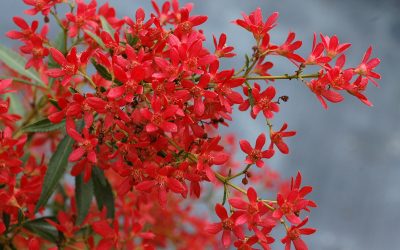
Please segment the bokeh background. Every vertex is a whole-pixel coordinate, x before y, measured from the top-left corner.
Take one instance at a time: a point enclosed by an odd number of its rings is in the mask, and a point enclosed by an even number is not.
[[[274,122],[278,127],[284,121],[289,123],[291,129],[297,130],[297,136],[289,141],[292,154],[288,156],[277,155],[267,164],[278,170],[286,177],[296,174],[297,170],[302,170],[304,182],[315,187],[312,197],[320,206],[312,212],[309,225],[318,228],[318,232],[308,240],[311,249],[332,250],[365,250],[400,249],[400,73],[400,0],[280,0],[192,0],[195,4],[194,13],[209,15],[209,21],[202,26],[209,40],[208,45],[211,50],[211,35],[225,32],[228,36],[228,43],[236,47],[237,59],[226,63],[227,67],[240,67],[245,53],[251,53],[252,35],[229,22],[240,17],[241,12],[249,13],[260,5],[265,16],[275,11],[280,11],[279,25],[271,32],[272,42],[281,43],[286,39],[288,31],[295,31],[298,38],[304,41],[301,56],[310,52],[313,32],[329,35],[337,34],[341,42],[350,42],[354,45],[348,50],[347,66],[352,67],[358,64],[369,45],[374,46],[373,55],[383,60],[377,70],[382,76],[379,89],[370,84],[367,95],[374,105],[371,109],[352,96],[346,95],[343,103],[331,105],[328,111],[324,110],[312,93],[295,81],[282,81],[276,83],[280,95],[287,95],[291,98],[282,107]],[[1,0],[0,17],[1,43],[11,46],[17,46],[3,35],[8,30],[16,28],[11,19],[16,15],[22,15],[22,11],[26,9],[21,0]],[[235,112],[234,117],[235,122],[224,132],[235,132],[239,137],[254,141],[258,134],[267,130],[261,119],[257,122],[250,121],[248,114]],[[132,16],[139,5],[150,11],[149,1],[137,0],[109,0],[116,8],[120,16]],[[289,63],[283,61],[273,68],[273,74],[292,73],[295,68]]]

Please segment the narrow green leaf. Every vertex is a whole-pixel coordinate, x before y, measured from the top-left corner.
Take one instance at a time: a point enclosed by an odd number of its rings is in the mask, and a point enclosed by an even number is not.
[[[18,225],[22,225],[21,224],[24,220],[25,217],[23,212],[20,208],[18,211]]]
[[[0,44],[0,60],[6,64],[8,66],[20,74],[25,76],[35,81],[31,83],[33,85],[45,87],[46,86],[45,84],[39,76],[39,75],[36,71],[31,68],[32,69],[25,69],[26,61],[27,60],[16,52]]]
[[[245,55],[245,66],[246,70],[247,70],[249,66],[250,60],[249,56],[246,54]]]
[[[249,100],[249,102],[252,108],[253,106],[254,108],[254,104],[255,102],[254,97],[252,93],[252,89],[250,87],[248,90]]]
[[[95,34],[88,30],[87,30],[84,32],[88,35],[95,41],[99,44],[101,48],[106,49],[106,48],[101,38]]]
[[[66,37],[67,33],[63,31],[60,31],[56,37],[54,43],[55,49],[56,47],[59,51],[65,55],[67,53],[66,46],[66,41],[67,41]]]
[[[77,215],[76,224],[79,225],[83,222],[87,215],[88,215],[93,196],[93,184],[92,179],[90,179],[85,183],[83,179],[83,173],[81,173],[81,174],[75,177],[75,193],[77,208]]]
[[[23,131],[28,132],[48,132],[58,130],[65,128],[65,120],[64,120],[61,122],[56,124],[52,123],[48,118],[41,120],[26,126],[22,129]]]
[[[127,36],[127,41],[130,46],[132,46],[136,45],[137,41],[138,43],[139,38],[136,36],[131,35],[133,34],[128,33]]]
[[[58,104],[57,100],[53,99],[51,99],[50,97],[49,102],[59,110],[63,110],[62,109]]]
[[[107,218],[114,218],[115,209],[114,202],[114,197],[112,189],[102,170],[96,167],[94,168],[93,169],[92,176],[94,188],[94,193],[99,210],[101,210],[104,205],[107,209]]]
[[[26,222],[23,225],[24,228],[41,237],[49,241],[54,243],[58,243],[60,240],[60,235],[57,229],[51,225],[46,221],[46,219],[50,219],[54,220],[54,217],[43,217],[37,219]]]
[[[67,135],[66,135],[59,144],[55,152],[50,159],[47,170],[45,175],[41,194],[39,200],[36,205],[35,210],[36,211],[41,207],[47,204],[47,202],[55,190],[68,165],[68,158],[72,150],[72,147],[74,143],[73,139]],[[78,125],[78,130],[83,127],[83,123],[81,120]]]
[[[227,196],[227,188],[225,184],[224,186],[224,190],[222,204],[223,206],[226,202]]]
[[[7,213],[3,212],[3,217],[2,215],[3,219],[3,222],[6,228],[6,230],[7,230],[10,224],[10,215]]]
[[[112,36],[114,36],[115,31],[114,30],[110,24],[108,22],[103,16],[100,16],[100,19],[103,29]]]
[[[65,37],[66,33],[63,31],[62,31],[58,33],[52,45],[63,54],[66,55],[66,53],[67,53],[65,44],[66,40]],[[53,58],[51,54],[50,53],[48,57],[49,59],[48,63],[49,67],[50,68],[59,68],[60,66]]]
[[[92,63],[96,70],[99,74],[99,75],[105,79],[110,81],[112,80],[112,76],[104,66],[100,64],[96,63],[96,61],[95,60],[91,60]]]

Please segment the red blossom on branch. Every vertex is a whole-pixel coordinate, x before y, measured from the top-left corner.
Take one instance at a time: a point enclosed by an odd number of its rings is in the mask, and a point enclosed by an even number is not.
[[[312,192],[312,186],[302,186],[302,177],[300,173],[288,183],[280,179],[278,173],[269,166],[276,147],[283,155],[290,152],[285,138],[296,135],[285,122],[279,130],[274,130],[275,116],[290,98],[286,95],[276,96],[280,80],[298,80],[306,85],[326,109],[326,100],[335,103],[344,100],[342,92],[346,92],[368,105],[373,105],[364,94],[370,80],[376,85],[381,76],[375,72],[381,60],[371,57],[372,47],[368,49],[357,67],[345,67],[349,43],[340,44],[337,35],[314,37],[311,53],[304,56],[298,51],[304,41],[296,39],[296,32],[290,32],[282,44],[275,43],[271,30],[276,26],[279,14],[275,12],[265,19],[260,7],[233,22],[253,35],[255,41],[241,68],[224,68],[220,60],[237,58],[233,46],[226,44],[229,36],[225,33],[213,38],[214,46],[207,48],[207,32],[200,30],[209,17],[205,15],[192,15],[193,4],[180,5],[178,0],[171,0],[159,4],[151,0],[154,11],[148,14],[142,7],[122,18],[108,2],[98,7],[97,1],[25,0],[32,22],[17,16],[12,19],[18,28],[5,34],[10,38],[21,42],[17,56],[0,45],[0,58],[4,75],[0,81],[0,239],[7,249],[54,249],[59,246],[68,249],[158,249],[171,247],[178,249],[219,249],[233,246],[239,249],[273,249],[277,230],[285,230],[286,236],[281,240],[287,250],[293,245],[296,250],[308,249],[301,237],[315,232],[314,228],[303,228],[309,219],[303,215],[317,205],[307,197]],[[253,147],[245,138],[237,139],[222,132],[221,127],[235,125],[237,109],[248,112],[249,117],[263,120],[269,130],[269,137],[261,131]],[[275,57],[291,61],[296,67],[295,71],[274,75],[270,72],[279,71]],[[214,206],[219,222],[209,224],[208,212],[197,208],[202,203]],[[245,164],[235,158],[238,145],[246,155]],[[56,40],[46,35],[59,33]],[[315,73],[305,74],[312,68],[317,68]],[[73,187],[70,177],[77,178]],[[216,198],[221,198],[222,204],[216,203]]]
[[[252,148],[249,142],[245,140],[241,140],[240,142],[240,146],[243,152],[244,152],[248,155],[245,162],[248,164],[255,164],[259,167],[263,167],[264,165],[262,158],[266,158],[268,159],[272,157],[274,153],[274,150],[270,149],[266,150],[263,151],[262,149],[265,143],[266,139],[266,138],[265,134],[260,134],[257,138],[255,148]]]

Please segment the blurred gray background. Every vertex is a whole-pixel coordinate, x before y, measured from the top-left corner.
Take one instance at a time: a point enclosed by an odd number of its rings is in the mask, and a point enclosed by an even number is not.
[[[376,69],[382,76],[379,89],[370,84],[367,95],[374,105],[371,109],[352,96],[346,95],[343,104],[329,104],[329,110],[325,111],[312,93],[296,81],[275,82],[279,95],[289,95],[289,102],[281,105],[281,111],[274,120],[275,127],[280,127],[283,121],[289,122],[289,128],[298,131],[297,137],[288,140],[291,151],[289,156],[276,155],[268,164],[279,171],[286,177],[296,174],[298,169],[302,171],[305,184],[310,184],[314,186],[312,197],[320,206],[312,212],[309,225],[317,228],[318,232],[307,240],[311,249],[334,250],[361,250],[400,249],[400,85],[399,81],[400,39],[400,0],[286,0],[282,1],[270,0],[207,0],[195,1],[194,13],[209,15],[209,21],[202,26],[209,40],[207,44],[211,50],[211,35],[225,32],[228,36],[228,43],[236,48],[235,52],[239,55],[235,61],[225,63],[227,67],[240,67],[245,53],[251,53],[252,39],[250,34],[229,22],[240,17],[242,11],[248,13],[258,6],[262,8],[265,17],[275,11],[280,11],[279,25],[273,30],[271,38],[274,43],[282,43],[286,38],[288,31],[295,31],[298,38],[304,41],[300,55],[305,55],[310,51],[313,32],[329,35],[337,34],[341,42],[350,42],[354,44],[348,52],[347,67],[357,66],[369,45],[373,46],[373,56],[381,58],[383,63]],[[235,122],[226,132],[236,132],[240,138],[245,138],[253,142],[259,133],[268,131],[261,119],[257,122],[249,121],[249,114],[235,112],[234,117]],[[16,15],[21,16],[25,7],[20,0],[2,0],[0,34],[15,28],[11,18]],[[139,4],[150,10],[149,1],[131,0],[110,0],[111,4],[115,6],[120,16],[133,16]],[[272,74],[292,73],[295,69],[290,63],[281,63],[273,69]],[[11,46],[16,46],[2,34],[1,43]],[[282,249],[279,243],[275,248]]]

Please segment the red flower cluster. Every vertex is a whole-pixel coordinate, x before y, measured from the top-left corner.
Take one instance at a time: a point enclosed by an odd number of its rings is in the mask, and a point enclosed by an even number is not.
[[[309,219],[302,215],[317,205],[306,197],[313,189],[309,186],[301,187],[301,173],[289,183],[277,181],[279,175],[265,165],[264,159],[272,158],[277,148],[283,154],[289,154],[289,148],[284,140],[295,135],[296,131],[288,131],[286,122],[278,131],[273,125],[272,120],[288,97],[277,95],[277,87],[270,84],[279,79],[300,79],[327,108],[325,100],[338,103],[344,99],[338,91],[344,90],[368,105],[373,105],[363,94],[369,82],[381,77],[374,71],[379,62],[377,58],[371,59],[371,47],[366,53],[360,65],[354,68],[345,68],[345,52],[351,44],[340,44],[337,37],[322,36],[318,44],[315,35],[311,53],[304,58],[296,52],[303,44],[292,31],[282,44],[272,44],[269,32],[277,25],[278,13],[274,13],[264,21],[260,8],[233,22],[249,31],[255,38],[254,50],[241,69],[220,69],[220,59],[235,57],[234,48],[228,44],[226,33],[213,38],[215,49],[205,48],[205,34],[197,28],[207,20],[207,16],[192,15],[192,3],[181,7],[177,0],[166,1],[162,6],[152,1],[155,12],[148,16],[140,7],[133,17],[118,18],[114,8],[106,4],[98,7],[96,1],[24,0],[30,9],[25,12],[31,16],[43,15],[46,22],[39,31],[40,22],[36,19],[29,25],[23,18],[15,17],[14,22],[20,29],[6,33],[8,37],[23,42],[19,51],[28,58],[2,57],[9,79],[0,81],[0,94],[8,96],[0,99],[0,125],[3,129],[0,137],[0,242],[9,248],[124,249],[153,249],[173,246],[177,249],[221,248],[221,242],[216,235],[222,232],[222,246],[229,247],[232,243],[238,249],[270,249],[275,240],[270,233],[279,227],[286,231],[286,236],[281,240],[287,250],[293,244],[296,250],[308,249],[301,236],[314,233],[315,229],[303,227]],[[261,111],[268,126],[269,136],[262,132],[256,139],[255,146],[246,140],[239,140],[240,149],[247,154],[244,165],[233,158],[237,146],[234,137],[221,137],[219,127],[230,125],[235,106],[242,111],[250,110],[250,116],[255,120]],[[221,222],[209,224],[200,210],[184,200],[212,196],[221,185],[224,190],[222,204],[217,203],[214,209]],[[271,60],[276,56],[285,58],[299,68],[295,73],[273,76],[268,72],[274,65]],[[256,193],[257,184],[269,188],[279,186],[275,200],[267,200]],[[71,164],[70,174],[75,177],[75,187],[59,182]],[[46,36],[53,23],[60,27],[60,36],[54,41]],[[27,111],[9,105],[17,102],[22,92],[27,99]],[[58,15],[58,5],[70,6],[65,16]],[[235,181],[240,176],[244,185],[251,181],[251,188],[243,189]],[[315,74],[303,74],[309,67],[318,67]],[[269,85],[254,83],[254,80],[264,80]],[[229,214],[224,206],[227,200],[230,208]],[[21,61],[28,71],[21,70]]]

